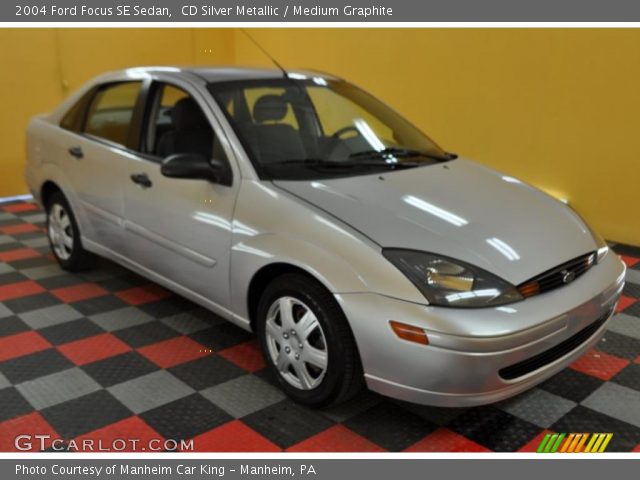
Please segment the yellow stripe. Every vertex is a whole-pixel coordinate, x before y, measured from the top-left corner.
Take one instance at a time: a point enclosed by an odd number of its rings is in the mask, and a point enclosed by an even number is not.
[[[582,437],[575,449],[575,453],[580,453],[582,450],[583,446],[587,439],[589,435],[590,434],[584,433],[586,434],[582,434],[581,433]]]
[[[599,436],[598,437],[594,445],[591,447],[590,452],[591,453],[597,453],[600,446],[602,442],[606,436],[606,434],[602,433],[597,435]]]
[[[567,449],[569,445],[573,440],[575,436],[575,434],[571,433],[567,438],[563,444],[562,448],[560,449],[560,453],[564,453]]]
[[[578,442],[582,437],[582,434],[575,434],[574,440],[573,441],[570,446],[568,450],[568,453],[573,453]]]
[[[605,438],[599,450],[599,453],[603,453],[605,450],[608,444],[612,438],[613,434],[612,433],[608,433]]]
[[[592,445],[594,445],[594,443],[599,436],[599,434],[591,434],[589,442],[588,442],[584,451],[584,453],[590,453]]]

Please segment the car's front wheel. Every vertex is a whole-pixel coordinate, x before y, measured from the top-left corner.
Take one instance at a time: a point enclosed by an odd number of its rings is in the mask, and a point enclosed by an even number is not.
[[[323,285],[304,275],[292,273],[278,277],[265,290],[258,305],[257,331],[266,362],[282,388],[291,398],[305,405],[316,407],[342,402],[353,396],[362,388],[363,380],[359,356],[353,336],[343,312],[333,296]]]
[[[62,192],[58,191],[53,193],[46,203],[47,219],[47,233],[51,249],[56,259],[63,269],[70,271],[79,271],[87,269],[93,266],[95,262],[95,255],[85,250],[82,244],[77,223],[75,217],[67,200]]]

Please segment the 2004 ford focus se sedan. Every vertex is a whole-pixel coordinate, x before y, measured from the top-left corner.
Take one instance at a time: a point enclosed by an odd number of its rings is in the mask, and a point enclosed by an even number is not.
[[[621,293],[625,266],[571,208],[521,181],[448,153],[385,104],[346,81],[325,74],[256,69],[159,67],[130,69],[101,76],[87,84],[52,113],[34,118],[28,129],[26,178],[31,191],[47,211],[49,241],[60,266],[73,271],[90,267],[96,255],[109,258],[207,308],[243,328],[256,331],[269,369],[292,398],[306,405],[321,406],[346,400],[363,386],[392,397],[430,405],[467,406],[496,402],[525,390],[562,370],[599,341]]]

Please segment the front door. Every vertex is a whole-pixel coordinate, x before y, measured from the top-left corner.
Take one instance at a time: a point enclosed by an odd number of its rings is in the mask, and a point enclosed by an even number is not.
[[[232,216],[239,183],[236,177],[229,186],[205,180],[167,178],[160,173],[161,161],[171,155],[183,153],[195,153],[227,163],[228,157],[202,104],[184,89],[163,82],[153,82],[149,91],[141,149],[141,154],[129,161],[125,191],[125,233],[128,255],[138,265],[224,308],[229,306],[229,274]]]

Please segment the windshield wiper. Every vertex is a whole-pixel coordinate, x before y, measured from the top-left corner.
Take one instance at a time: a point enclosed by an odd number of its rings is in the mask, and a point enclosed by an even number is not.
[[[370,167],[379,167],[396,169],[399,168],[410,168],[419,166],[422,164],[418,162],[388,162],[383,160],[371,161],[366,161],[358,160],[354,161],[350,160],[342,161],[333,161],[317,158],[305,158],[303,159],[290,159],[271,163],[268,165],[298,165],[327,168],[347,168]]]
[[[377,158],[398,157],[402,158],[417,157],[423,157],[441,161],[451,160],[457,158],[456,154],[445,152],[444,155],[438,155],[425,151],[394,147],[389,147],[382,150],[367,150],[351,154],[348,158],[359,158],[363,157],[368,158]]]

